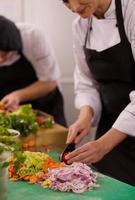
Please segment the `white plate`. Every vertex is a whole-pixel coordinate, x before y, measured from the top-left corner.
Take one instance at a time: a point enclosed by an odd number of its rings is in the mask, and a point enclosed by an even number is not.
[[[12,134],[10,137],[16,138],[20,136],[20,132],[14,129],[6,129],[11,133],[14,133],[17,134],[12,136]]]

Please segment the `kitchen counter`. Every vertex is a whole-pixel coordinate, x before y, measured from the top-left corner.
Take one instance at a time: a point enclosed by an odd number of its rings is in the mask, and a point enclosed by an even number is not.
[[[100,187],[93,189],[95,190],[84,192],[86,193],[81,194],[67,193],[63,192],[53,191],[49,189],[45,189],[41,187],[41,186],[37,184],[35,185],[31,185],[23,181],[13,182],[8,181],[8,200],[77,200],[130,200],[135,200],[135,187],[129,185],[109,177],[105,176],[104,176],[100,178],[99,178],[98,182],[100,185]],[[49,147],[47,148],[53,147],[50,151],[56,152],[61,152],[57,149],[61,149],[64,147],[67,135],[67,129],[57,124],[56,124],[50,129],[40,129],[36,135],[37,136],[30,136],[24,140],[27,141],[32,139],[35,140],[36,147],[36,151],[38,148],[42,146],[45,151],[45,146]],[[56,153],[51,153],[52,157],[53,157],[58,160],[58,154]],[[56,147],[56,151],[55,150]]]
[[[9,182],[8,185],[8,200],[77,200],[126,200],[135,200],[135,187],[128,185],[124,183],[111,178],[110,178],[106,176],[101,178],[100,178],[98,182],[100,185],[100,187],[93,190],[81,194],[77,194],[62,192],[58,192],[47,189],[42,188],[40,185],[31,185],[25,182],[20,182],[22,181],[16,182]]]
[[[119,181],[115,179],[111,178],[107,176],[102,176],[98,179],[97,183],[101,186],[99,187],[81,194],[77,194],[64,192],[53,191],[49,189],[45,189],[40,186],[42,185],[35,184],[37,185],[32,185],[27,183],[23,181],[13,182],[8,181],[8,200],[77,200],[127,200],[135,200],[135,187],[132,186]],[[54,159],[58,160],[58,154],[56,153],[50,153],[50,154]]]

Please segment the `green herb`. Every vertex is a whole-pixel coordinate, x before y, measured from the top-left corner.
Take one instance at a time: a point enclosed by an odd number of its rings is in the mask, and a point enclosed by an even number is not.
[[[40,127],[47,128],[51,128],[53,124],[53,121],[51,117],[44,117],[44,119],[42,119],[43,120],[41,124],[41,118],[40,120],[37,121],[37,113],[32,109],[32,105],[30,104],[23,104],[25,105],[21,105],[17,111],[11,113],[1,114],[0,115],[0,135],[3,135],[10,136],[10,134],[8,131],[8,129],[14,129],[20,132],[20,134],[24,137],[25,137],[32,133],[33,134],[35,134],[39,128]]]
[[[41,126],[41,127],[46,128],[52,128],[53,125],[52,120],[51,118],[47,118],[47,120],[46,118],[44,122]]]
[[[36,115],[34,111],[33,112],[31,104],[28,104],[24,105],[20,106],[20,107],[17,111],[12,113],[9,115],[11,122],[11,127],[14,129],[19,131],[22,136],[27,136],[31,133],[36,133],[39,127],[36,121]]]
[[[26,157],[23,152],[19,151],[14,151],[13,156],[14,158],[12,162],[14,166],[15,171],[17,172],[19,169],[21,164],[24,163],[24,162],[26,158]]]
[[[2,127],[11,128],[11,120],[9,116],[4,114],[0,114],[0,126]]]

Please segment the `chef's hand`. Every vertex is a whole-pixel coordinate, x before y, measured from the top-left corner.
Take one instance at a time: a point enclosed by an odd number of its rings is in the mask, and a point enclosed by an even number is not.
[[[84,136],[85,136],[90,132],[91,126],[92,115],[91,108],[87,106],[86,106],[81,109],[80,114],[78,120],[69,127],[68,138],[67,136],[67,141],[66,143],[68,144],[74,142],[77,144],[78,143],[82,140]]]
[[[128,137],[128,135],[114,128],[112,128],[107,132],[104,135],[98,139],[94,141],[89,142],[85,144],[79,148],[65,156],[65,158],[69,164],[73,162],[91,163],[94,163],[99,161],[109,152],[120,143]]]
[[[3,103],[5,108],[10,112],[12,112],[18,109],[19,105],[20,102],[19,97],[17,93],[18,92],[13,92],[9,94],[3,97],[4,98],[0,101]]]
[[[93,163],[94,163],[100,160],[104,157],[105,153],[104,148],[98,141],[92,141],[90,142],[89,142],[85,144],[79,148],[75,150],[67,155],[66,155],[65,159],[66,159],[68,164],[70,164],[74,162],[80,162],[88,164]]]
[[[68,135],[67,140],[67,144],[70,143],[75,142],[76,144],[80,142],[83,137],[87,135],[90,131],[91,125],[90,121],[85,119],[79,119],[69,127]]]

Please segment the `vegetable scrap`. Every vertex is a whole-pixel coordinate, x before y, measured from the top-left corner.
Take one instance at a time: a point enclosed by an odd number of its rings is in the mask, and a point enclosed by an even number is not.
[[[80,163],[74,163],[71,165],[66,165],[65,163],[61,163],[57,162],[51,157],[47,154],[39,152],[33,152],[25,151],[14,157],[12,157],[10,166],[9,167],[9,179],[15,181],[20,180],[24,180],[31,184],[37,183],[42,185],[41,186],[45,188],[49,188],[56,191],[67,192],[81,193],[99,186],[96,182],[97,180],[97,173],[93,172],[90,167],[89,168],[86,164]]]
[[[35,140],[30,139],[30,140],[27,141],[22,143],[22,149],[25,149],[23,150],[27,149],[28,151],[28,149],[33,147],[37,144],[35,144]]]
[[[49,168],[55,168],[63,166],[63,163],[59,163],[57,162],[52,158],[48,156],[49,155],[41,152],[35,152],[26,151],[22,152],[16,152],[16,156],[15,153],[11,160],[9,168],[9,176],[10,180],[25,180],[29,182],[30,183],[36,183],[40,181],[44,181],[45,180],[48,169]]]
[[[53,123],[52,117],[48,116],[50,117],[45,118],[45,116],[39,115],[37,115],[36,118],[36,120],[39,126],[43,128],[51,128],[54,122]]]

